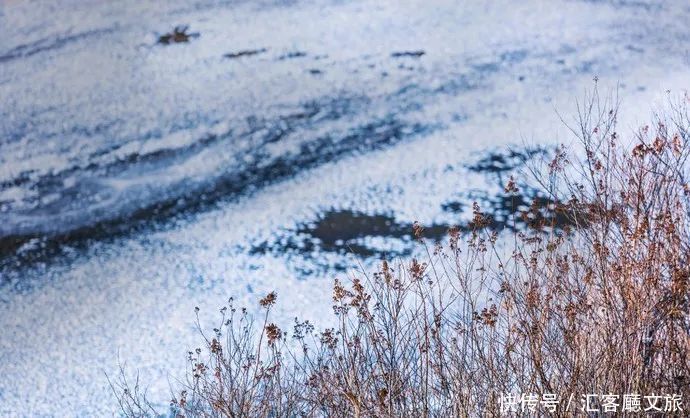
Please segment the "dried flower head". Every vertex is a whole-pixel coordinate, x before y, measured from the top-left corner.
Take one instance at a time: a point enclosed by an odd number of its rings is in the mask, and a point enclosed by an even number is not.
[[[282,332],[280,328],[276,325],[273,323],[269,323],[271,324],[266,325],[265,329],[268,342],[269,345],[274,345],[276,341],[280,340],[282,337]]]
[[[272,307],[275,303],[277,299],[277,294],[274,292],[270,292],[268,295],[261,299],[259,303],[261,307],[268,308]]]

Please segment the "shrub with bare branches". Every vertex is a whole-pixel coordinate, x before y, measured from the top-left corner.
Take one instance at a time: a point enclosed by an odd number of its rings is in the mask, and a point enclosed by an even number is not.
[[[690,341],[688,287],[690,276],[690,188],[687,181],[690,145],[688,112],[684,106],[673,107],[672,112],[636,133],[632,144],[623,144],[616,129],[617,103],[599,97],[596,91],[578,110],[577,125],[571,129],[579,140],[578,149],[559,148],[554,157],[532,171],[549,206],[532,205],[517,212],[530,227],[511,234],[490,230],[479,205],[474,204],[471,232],[465,235],[452,228],[444,245],[426,243],[421,226],[413,231],[426,252],[425,261],[384,262],[372,276],[363,272],[347,284],[337,280],[332,288],[335,327],[318,331],[308,322],[297,322],[290,336],[271,322],[270,313],[277,296],[271,293],[259,302],[266,313],[258,329],[245,312],[231,306],[222,310],[220,325],[208,337],[199,326],[205,347],[189,353],[189,380],[171,403],[173,415],[189,417],[324,416],[335,417],[502,416],[500,396],[510,393],[573,395],[578,399],[588,393],[669,393],[690,396]],[[126,416],[149,415],[148,403],[125,384],[115,388]],[[548,411],[551,416],[572,416],[563,402]],[[510,179],[504,193],[517,194],[520,182]],[[555,221],[566,217],[570,221],[560,227]]]

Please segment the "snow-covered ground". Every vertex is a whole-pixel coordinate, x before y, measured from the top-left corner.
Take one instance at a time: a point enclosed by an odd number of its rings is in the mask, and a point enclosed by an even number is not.
[[[296,316],[318,323],[328,314],[331,279],[359,258],[344,251],[346,244],[369,250],[362,254],[401,253],[414,247],[402,234],[349,232],[316,233],[316,224],[330,213],[351,213],[399,225],[456,223],[468,215],[456,206],[471,197],[488,198],[498,189],[493,177],[466,169],[469,162],[514,143],[551,144],[571,142],[555,111],[568,116],[596,75],[601,92],[617,88],[622,102],[622,132],[633,130],[670,96],[681,97],[690,82],[690,6],[687,2],[595,1],[460,2],[456,1],[263,2],[43,1],[9,0],[0,5],[0,357],[0,416],[111,416],[117,409],[103,373],[114,374],[119,359],[139,371],[154,400],[166,403],[169,382],[182,374],[186,353],[198,340],[193,328],[193,307],[201,306],[203,318],[211,318],[230,296],[251,309],[267,291],[278,291],[277,317],[287,324]],[[176,25],[189,25],[188,32],[200,34],[185,43],[159,45],[157,40]],[[369,267],[377,258],[361,256],[359,260]]]

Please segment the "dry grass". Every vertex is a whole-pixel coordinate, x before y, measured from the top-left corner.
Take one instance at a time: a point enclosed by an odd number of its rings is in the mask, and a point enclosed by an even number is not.
[[[256,328],[246,313],[231,306],[224,309],[221,325],[210,336],[202,333],[206,347],[190,353],[188,379],[172,401],[172,415],[189,417],[260,417],[325,416],[334,417],[501,416],[500,395],[507,393],[582,397],[586,394],[678,394],[688,400],[690,383],[688,281],[690,277],[690,208],[687,159],[690,154],[689,119],[685,107],[677,107],[652,125],[637,132],[631,144],[624,144],[616,131],[617,106],[594,93],[579,110],[574,133],[579,140],[577,149],[561,149],[543,167],[532,167],[543,194],[556,203],[549,206],[525,208],[520,216],[532,221],[531,228],[511,235],[485,229],[485,217],[475,203],[472,234],[462,235],[451,229],[447,244],[432,246],[424,240],[421,226],[414,231],[427,254],[423,263],[413,260],[392,266],[384,262],[378,272],[343,283],[337,281],[333,288],[333,310],[338,326],[317,332],[310,323],[297,323],[289,335],[271,323],[270,311],[277,298],[273,293],[261,301],[266,316]],[[120,380],[114,386],[125,416],[151,415],[151,410],[139,389]],[[544,213],[565,215],[578,227],[558,229]],[[563,401],[550,416],[573,416]],[[516,181],[509,182],[505,193],[517,193]]]

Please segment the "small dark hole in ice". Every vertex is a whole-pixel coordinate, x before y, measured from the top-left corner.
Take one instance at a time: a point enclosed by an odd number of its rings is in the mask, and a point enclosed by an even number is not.
[[[414,58],[418,58],[424,55],[425,55],[425,51],[421,50],[416,50],[412,51],[403,51],[393,52],[390,57],[396,58],[409,57]]]
[[[233,59],[261,54],[266,52],[268,50],[265,48],[259,48],[261,49],[241,50],[236,52],[228,53],[223,55],[224,58]]]

